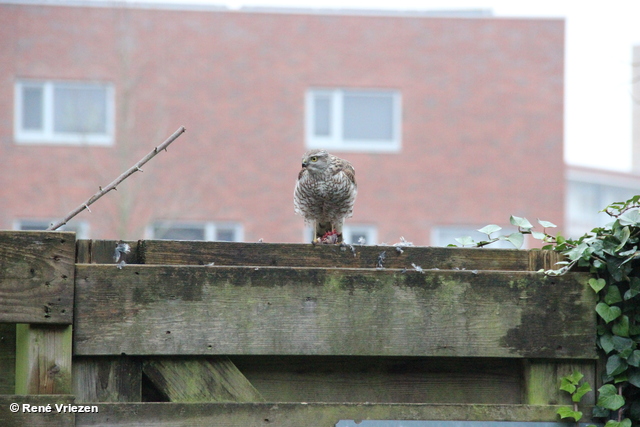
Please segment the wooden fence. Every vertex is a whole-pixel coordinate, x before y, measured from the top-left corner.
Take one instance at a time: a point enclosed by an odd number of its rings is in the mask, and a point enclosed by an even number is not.
[[[0,425],[103,426],[147,425],[162,426],[333,426],[341,420],[421,420],[558,421],[557,405],[570,402],[558,388],[559,378],[578,368],[593,386],[597,385],[595,294],[589,289],[587,272],[550,278],[536,271],[554,266],[558,255],[544,251],[376,246],[341,247],[286,244],[165,241],[126,242],[132,249],[120,269],[113,260],[117,241],[75,240],[73,232],[0,232]],[[26,406],[48,408],[51,412],[25,412]],[[593,391],[582,402],[594,404]],[[20,405],[17,413],[9,410],[12,403]]]

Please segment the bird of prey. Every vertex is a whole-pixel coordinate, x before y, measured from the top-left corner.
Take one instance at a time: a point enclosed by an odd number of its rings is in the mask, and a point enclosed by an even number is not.
[[[312,228],[314,233],[313,243],[342,243],[343,239],[342,232],[344,219],[352,216],[353,208],[357,193],[357,187],[354,168],[349,162],[330,154],[326,150],[316,150],[307,151],[302,158],[302,168],[299,173],[294,192],[294,207],[296,214],[301,215]]]

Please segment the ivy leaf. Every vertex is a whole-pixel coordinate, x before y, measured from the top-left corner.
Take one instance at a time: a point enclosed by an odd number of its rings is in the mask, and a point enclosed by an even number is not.
[[[628,377],[627,381],[636,387],[640,388],[640,369],[633,369],[628,373]]]
[[[613,341],[613,336],[608,333],[599,337],[599,342],[600,346],[606,354],[608,354],[612,351],[613,351],[615,347]]]
[[[568,406],[566,406],[558,408],[557,413],[562,418],[560,419],[571,418],[576,422],[577,422],[582,418],[583,414],[582,412],[572,410],[572,408]]]
[[[572,401],[578,403],[586,393],[587,393],[593,390],[592,389],[589,385],[589,384],[585,382],[580,386],[572,396]]]
[[[616,306],[610,306],[603,302],[601,302],[596,305],[596,311],[605,322],[608,323],[617,318],[621,315],[621,309]]]
[[[558,226],[548,221],[544,221],[544,220],[537,219],[538,222],[542,227],[547,228],[553,228]]]
[[[540,240],[544,240],[546,236],[546,234],[542,232],[534,231],[531,232],[533,238]]]
[[[622,315],[615,323],[612,328],[612,332],[616,335],[620,337],[629,337],[629,319],[627,315]]]
[[[627,369],[628,365],[625,360],[618,355],[614,354],[607,359],[606,368],[607,375],[614,376],[618,375],[623,372]]]
[[[475,244],[475,241],[469,236],[464,236],[466,237],[456,238],[454,239],[463,246],[467,246],[468,245],[470,246]]]
[[[589,249],[589,246],[585,243],[581,243],[567,252],[566,251],[566,255],[572,260],[576,260],[582,257],[585,252]]]
[[[481,233],[489,235],[502,229],[500,226],[493,224],[491,224],[477,230],[478,231]]]
[[[624,212],[618,219],[621,225],[632,226],[636,226],[634,227],[640,226],[640,210],[635,209]]]
[[[605,302],[610,305],[617,303],[622,301],[622,297],[619,290],[618,286],[613,285],[608,288],[607,293],[604,298],[604,302]]]
[[[533,226],[526,218],[514,216],[512,215],[510,218],[510,223],[513,225],[526,230],[527,231],[534,227]]]
[[[625,359],[629,357],[637,346],[634,340],[627,338],[623,336],[613,336],[611,341],[613,345],[613,348],[617,351],[619,356]],[[628,324],[628,319],[627,315],[622,317],[627,319],[627,326]]]
[[[627,363],[632,366],[636,367],[640,367],[640,351],[635,349],[627,359]],[[640,387],[640,385],[637,386]]]
[[[524,242],[524,237],[523,233],[515,232],[505,237],[504,240],[508,241],[514,245],[517,249],[521,249],[522,246]]]
[[[590,278],[588,282],[592,289],[597,293],[605,287],[606,283],[605,279],[601,278],[597,279],[593,278]]]
[[[624,300],[628,300],[633,298],[639,294],[640,294],[640,278],[636,277],[632,277],[630,280],[630,288],[626,291],[624,296]]]
[[[605,424],[605,427],[632,427],[632,423],[630,419],[626,418],[625,419],[619,422],[618,421],[610,420]]]
[[[601,407],[605,409],[613,410],[617,410],[622,407],[625,403],[625,398],[617,394],[617,390],[615,386],[611,384],[606,384],[598,389],[599,394],[598,399],[596,405]]]
[[[618,252],[624,247],[628,240],[630,236],[630,230],[628,226],[625,226],[625,227],[621,229],[620,233],[615,233],[617,234],[614,236],[618,238],[620,242],[618,246],[613,251]]]

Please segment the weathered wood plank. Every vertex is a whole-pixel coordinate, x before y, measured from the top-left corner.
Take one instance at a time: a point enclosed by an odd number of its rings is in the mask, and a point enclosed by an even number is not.
[[[117,262],[114,260],[115,250],[119,243],[124,243],[129,244],[130,252],[122,255],[124,260],[128,264],[137,264],[141,263],[140,257],[142,253],[139,249],[139,245],[141,241],[100,240],[83,240],[77,240],[77,246],[76,263],[106,264],[114,264]]]
[[[68,412],[69,407],[74,401],[74,397],[70,395],[0,395],[0,425],[10,427],[26,426],[33,427],[74,427],[76,414],[72,412]],[[52,408],[50,412],[29,412],[32,411],[38,411],[42,408],[46,408],[48,404]],[[18,404],[19,408],[18,412],[13,412],[9,409],[11,404]],[[56,405],[63,405],[60,412],[57,411]]]
[[[141,385],[142,373],[141,362],[134,358],[121,356],[119,357],[76,357],[73,361],[73,391],[77,402],[141,402]]]
[[[537,405],[463,405],[399,404],[380,404],[364,403],[354,404],[332,403],[151,403],[138,404],[111,403],[99,405],[99,413],[76,415],[76,426],[127,426],[152,425],[156,427],[174,426],[261,427],[271,425],[282,427],[296,427],[313,425],[315,427],[333,427],[341,420],[455,420],[494,421],[557,421],[556,411],[559,406]]]
[[[159,391],[163,395],[171,402],[263,402],[264,398],[260,394],[238,369],[228,357],[223,356],[204,358],[153,358],[143,361],[143,372]]]
[[[2,231],[0,235],[0,323],[32,323],[71,324],[73,313],[73,297],[75,250],[75,233],[64,232]]]
[[[268,402],[335,402],[354,403],[359,402],[392,403],[432,403],[517,404],[522,403],[522,384],[523,372],[521,360],[510,359],[407,357],[309,356],[234,356],[230,358],[244,375],[260,392]]]
[[[72,388],[71,384],[72,338],[72,326],[37,324],[39,325],[18,324],[16,336],[16,394],[70,394]]]
[[[118,270],[115,266],[78,264],[77,269],[76,297],[77,301],[75,355],[155,355],[226,354],[442,356],[467,357],[596,358],[594,335],[596,320],[594,311],[595,297],[586,283],[589,275],[573,274],[557,277],[525,272],[416,271],[357,269],[261,268],[133,265]]]
[[[137,259],[141,263],[162,265],[201,265],[258,266],[367,268],[375,268],[378,264],[380,256],[384,252],[383,266],[387,268],[404,268],[411,269],[413,263],[424,269],[434,269],[537,271],[542,268],[551,268],[554,264],[549,262],[557,256],[553,251],[529,251],[484,248],[478,249],[462,248],[374,246],[347,246],[295,244],[184,241],[142,240],[137,246],[130,242],[133,251],[130,256],[133,264]],[[113,263],[110,254],[93,255],[92,263]],[[93,241],[95,245],[101,245],[108,248],[115,247],[116,241]]]
[[[0,394],[15,394],[15,358],[16,336],[16,324],[0,324]]]
[[[561,378],[572,373],[576,370],[584,375],[584,381],[588,382],[595,391],[596,388],[596,361],[592,360],[583,361],[577,360],[569,362],[562,361],[538,360],[524,360],[524,403],[530,404],[553,405],[560,404],[571,405],[572,403],[570,396],[567,392],[560,390]],[[594,390],[582,396],[581,405],[595,405],[596,399]]]

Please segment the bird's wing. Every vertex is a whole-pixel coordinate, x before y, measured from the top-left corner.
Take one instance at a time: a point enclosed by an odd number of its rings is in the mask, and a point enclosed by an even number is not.
[[[355,170],[351,164],[347,161],[342,159],[336,159],[338,160],[337,164],[336,173],[337,174],[342,172],[353,184],[355,186],[357,186],[355,176]]]

